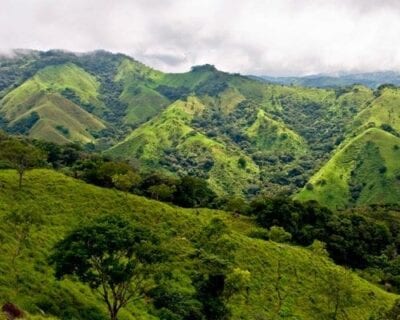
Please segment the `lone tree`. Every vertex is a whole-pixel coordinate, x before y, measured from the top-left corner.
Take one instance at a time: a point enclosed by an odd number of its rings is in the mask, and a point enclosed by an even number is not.
[[[107,307],[111,320],[116,320],[119,310],[135,298],[139,298],[149,283],[145,278],[151,266],[160,261],[162,257],[158,248],[158,240],[145,229],[133,226],[127,221],[117,216],[107,216],[96,220],[92,224],[78,228],[57,244],[49,261],[54,264],[57,278],[61,278],[66,275],[76,275],[80,281],[88,284],[94,290],[99,292]]]
[[[19,140],[13,140],[9,139],[0,143],[0,159],[5,161],[9,163],[9,166],[17,170],[19,177],[19,188],[23,187],[22,186],[23,176],[25,171],[33,168],[37,166],[41,163],[45,161],[45,157],[43,153],[38,149],[31,145]]]

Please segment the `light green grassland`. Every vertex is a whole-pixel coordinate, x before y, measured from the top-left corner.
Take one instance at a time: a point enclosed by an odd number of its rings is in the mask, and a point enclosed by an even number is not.
[[[168,267],[177,282],[170,284],[190,289],[187,270],[191,262],[188,255],[193,249],[188,240],[214,217],[221,218],[229,227],[231,240],[238,245],[236,261],[238,267],[251,273],[248,297],[243,293],[230,301],[234,319],[274,319],[290,317],[294,319],[330,319],[334,306],[331,299],[330,279],[338,278],[339,285],[351,289],[343,304],[348,319],[366,320],[382,306],[389,307],[397,297],[385,292],[354,274],[346,274],[343,268],[336,266],[325,257],[304,248],[249,238],[248,234],[256,228],[249,218],[235,216],[229,213],[204,209],[184,209],[132,195],[126,197],[123,193],[86,184],[50,170],[28,171],[22,191],[17,188],[17,173],[9,169],[0,171],[0,218],[15,210],[22,210],[41,216],[42,224],[32,229],[29,244],[17,259],[14,271],[9,260],[17,246],[13,226],[5,221],[0,226],[1,243],[0,268],[0,301],[12,301],[32,314],[40,314],[42,309],[54,305],[62,310],[79,309],[80,317],[87,320],[91,311],[105,314],[105,309],[99,298],[85,286],[71,279],[58,282],[54,279],[53,272],[47,261],[48,257],[55,242],[63,238],[67,232],[97,217],[107,214],[121,215],[134,223],[145,225],[162,238],[163,246],[176,252]],[[130,304],[121,314],[120,320],[137,319],[156,319],[149,314],[150,306],[146,300],[141,300],[134,305]],[[278,316],[279,301],[275,287],[279,275],[279,288],[285,297]],[[15,270],[18,275],[18,293],[15,284]],[[278,261],[281,267],[278,273]],[[344,319],[343,314],[337,319]]]
[[[63,64],[65,65],[50,66],[40,70],[37,74],[9,93],[1,100],[0,111],[10,123],[11,125],[35,112],[39,115],[39,121],[29,130],[29,136],[33,138],[43,138],[50,141],[58,143],[64,143],[72,141],[76,141],[85,143],[95,141],[89,131],[97,131],[106,127],[103,121],[74,103],[61,96],[61,92],[66,89],[72,90],[79,98],[82,103],[90,104],[95,108],[94,113],[101,112],[104,106],[98,97],[99,84],[95,78],[80,68],[73,64]],[[63,135],[56,129],[61,126],[68,130],[68,135]]]
[[[313,186],[312,190],[305,187],[295,198],[302,201],[311,200],[316,200],[322,204],[333,209],[339,208],[343,208],[351,201],[350,188],[352,176],[356,183],[362,186],[362,192],[355,204],[360,205],[394,203],[398,202],[398,196],[400,193],[400,182],[399,178],[400,170],[400,139],[385,131],[375,128],[370,128],[343,145],[328,162],[328,163],[311,178],[310,182]]]

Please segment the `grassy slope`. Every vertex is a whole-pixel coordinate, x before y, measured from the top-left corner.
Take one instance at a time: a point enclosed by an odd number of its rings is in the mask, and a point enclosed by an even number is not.
[[[354,124],[355,127],[360,126],[365,126],[369,123],[373,123],[377,126],[380,126],[382,124],[387,124],[391,126],[398,131],[400,131],[400,90],[392,88],[385,88],[377,98],[366,108],[361,112],[358,115],[355,119]]]
[[[246,156],[238,149],[233,149],[198,132],[190,127],[190,122],[194,115],[202,112],[205,107],[197,98],[191,97],[186,101],[178,101],[172,104],[158,116],[143,125],[136,130],[121,143],[110,149],[107,153],[113,156],[120,156],[125,157],[128,155],[139,159],[148,166],[153,167],[160,167],[160,163],[165,157],[165,151],[172,150],[180,154],[186,159],[194,158],[199,162],[205,161],[207,157],[212,159],[214,164],[208,173],[209,177],[208,181],[215,191],[221,194],[225,194],[229,192],[241,193],[246,187],[254,181],[254,177],[258,175],[258,168],[252,163],[251,159]],[[238,161],[240,157],[245,158],[247,165],[245,169],[239,168]]]
[[[99,215],[110,213],[122,215],[134,221],[139,221],[151,228],[157,233],[167,235],[163,242],[166,246],[175,248],[179,253],[170,267],[177,276],[180,286],[184,286],[187,279],[185,266],[191,262],[183,257],[191,250],[188,239],[213,217],[220,217],[230,226],[232,240],[238,244],[237,263],[240,268],[251,272],[250,290],[248,299],[237,297],[231,301],[234,314],[233,319],[272,319],[278,303],[273,287],[276,280],[278,259],[281,261],[282,278],[280,282],[282,291],[288,294],[283,305],[282,312],[297,319],[328,319],[333,307],[327,299],[328,288],[323,280],[343,273],[342,268],[336,267],[324,257],[317,256],[306,249],[277,243],[253,239],[246,236],[254,227],[251,221],[222,212],[203,209],[196,210],[182,209],[131,195],[126,199],[122,193],[88,185],[49,170],[35,170],[27,174],[23,191],[17,191],[17,177],[14,171],[2,170],[0,174],[1,189],[0,190],[0,217],[13,210],[28,210],[33,213],[40,213],[43,217],[43,225],[33,230],[31,244],[17,261],[17,268],[20,273],[19,292],[16,298],[13,274],[10,265],[10,254],[15,248],[11,226],[5,223],[1,224],[0,231],[3,239],[2,252],[0,259],[0,301],[11,299],[25,309],[32,313],[39,313],[38,304],[43,310],[52,303],[64,311],[70,308],[80,309],[80,316],[85,319],[91,318],[90,312],[104,312],[104,308],[97,298],[86,287],[71,280],[65,280],[59,283],[55,281],[46,261],[50,248],[70,230]],[[347,311],[348,319],[368,319],[369,315],[382,306],[390,306],[396,297],[383,291],[352,274],[346,281],[351,281],[352,297],[345,302],[351,304]],[[130,306],[121,313],[121,320],[136,319],[153,319],[146,311],[148,307],[142,300],[135,307]]]
[[[88,130],[98,131],[106,127],[101,120],[60,95],[63,90],[68,89],[73,90],[82,102],[92,105],[100,109],[104,107],[97,97],[99,85],[95,78],[73,64],[61,65],[46,67],[5,96],[1,102],[0,110],[10,122],[11,125],[20,120],[27,117],[33,112],[37,112],[40,118],[39,122],[30,130],[29,135],[34,138],[45,138],[52,141],[61,143],[71,141],[89,142],[94,140]],[[60,125],[68,129],[69,135],[63,135],[55,128]]]
[[[299,200],[317,200],[322,204],[334,209],[346,207],[351,201],[350,184],[360,185],[362,190],[355,202],[358,205],[363,205],[377,203],[397,203],[400,195],[400,182],[399,178],[400,172],[400,148],[400,139],[382,130],[375,128],[370,128],[346,143],[341,147],[322,169],[317,172],[310,180],[313,186],[313,190],[308,190],[305,187],[295,198]],[[382,170],[385,166],[387,171]]]
[[[257,115],[257,119],[247,130],[247,134],[259,149],[278,152],[283,150],[286,152],[297,154],[302,154],[308,149],[303,138],[293,131],[287,128],[284,124],[273,119],[267,116],[261,108]]]
[[[115,81],[123,83],[123,91],[120,97],[121,101],[127,104],[126,114],[124,120],[128,124],[137,124],[142,123],[147,120],[156,115],[169,104],[169,100],[157,92],[152,86],[163,77],[162,73],[145,66],[135,61],[126,58],[119,66]]]

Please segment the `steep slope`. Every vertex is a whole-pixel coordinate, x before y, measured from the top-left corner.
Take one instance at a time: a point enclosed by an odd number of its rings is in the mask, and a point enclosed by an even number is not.
[[[207,179],[215,191],[222,195],[244,192],[255,180],[259,170],[250,159],[238,149],[210,138],[192,128],[191,123],[193,117],[204,111],[205,107],[199,99],[194,97],[190,97],[185,101],[176,101],[158,116],[144,124],[134,131],[124,141],[107,151],[108,155],[126,157],[127,155],[141,160],[148,168],[165,168],[172,172],[179,173],[194,173]],[[240,165],[239,159],[243,159],[244,164]]]
[[[233,177],[239,173],[243,181],[240,186],[235,186],[229,193],[239,192],[249,195],[265,190],[274,194],[282,192],[289,194],[302,187],[313,172],[328,158],[330,153],[345,135],[354,115],[361,111],[374,96],[370,89],[359,86],[340,91],[270,85],[266,85],[239,75],[224,73],[209,65],[194,67],[190,72],[179,74],[164,74],[126,62],[126,66],[122,69],[120,78],[126,86],[122,96],[133,102],[127,115],[136,124],[150,116],[150,122],[135,130],[121,143],[107,151],[107,154],[125,158],[138,158],[145,162],[147,167],[161,167],[175,173],[188,173],[207,178],[217,192],[226,191],[228,184],[222,180],[233,182],[237,181]],[[180,135],[179,139],[159,138],[175,134],[174,125],[164,126],[160,134],[160,125],[153,126],[154,122],[164,121],[158,116],[151,119],[151,115],[170,113],[170,107],[165,107],[165,101],[186,100],[188,96],[196,97],[203,105],[202,112],[198,112],[185,120],[186,133],[194,131],[202,136],[217,142],[224,148],[225,158],[244,158],[249,165],[244,172],[239,172],[233,160],[224,170],[224,175],[219,169],[211,170],[217,156],[209,155],[197,140],[195,151],[185,152],[192,139],[185,143],[191,135]],[[148,136],[159,134],[156,141]],[[144,100],[153,107],[144,107]],[[145,154],[151,147],[156,151]],[[153,132],[147,135],[143,131]],[[166,136],[165,130],[171,131]],[[165,141],[173,139],[174,143]],[[176,128],[182,127],[177,123]]]
[[[283,150],[289,153],[298,154],[305,153],[307,147],[305,141],[296,133],[292,130],[288,129],[282,122],[279,122],[267,116],[261,108],[257,115],[256,121],[247,129],[247,134],[252,142],[261,150],[266,151],[278,152]]]
[[[169,104],[169,99],[158,92],[153,88],[155,82],[159,80],[163,75],[162,73],[147,67],[130,59],[124,59],[119,66],[114,81],[122,83],[123,89],[119,99],[127,105],[124,118],[124,122],[130,125],[136,125],[142,123],[147,120],[156,115]]]
[[[316,200],[322,204],[333,209],[338,209],[353,205],[360,205],[394,203],[398,203],[400,195],[400,138],[378,128],[370,128],[345,143],[321,169],[311,178],[309,183],[295,198],[302,201],[311,200]]]
[[[260,193],[290,196],[297,192],[332,156],[343,141],[348,142],[368,128],[375,126],[397,135],[400,127],[398,102],[400,89],[385,86],[375,90],[359,85],[344,88],[326,89],[268,84],[240,75],[221,72],[211,65],[196,66],[184,73],[164,73],[153,69],[127,56],[101,51],[77,55],[77,54],[54,50],[46,52],[37,51],[17,54],[15,59],[0,60],[0,69],[5,71],[0,77],[0,107],[0,126],[10,132],[60,143],[76,142],[93,143],[98,151],[108,150],[107,154],[127,159],[139,158],[144,169],[161,169],[176,174],[189,174],[208,179],[214,190],[221,194],[241,193],[250,197]],[[201,111],[180,118],[184,110],[177,111],[175,101],[195,101],[202,105]]]
[[[289,317],[307,320],[330,319],[335,307],[330,282],[339,288],[346,288],[340,307],[345,313],[340,312],[337,319],[367,319],[382,306],[389,307],[397,297],[378,288],[337,266],[321,255],[307,249],[247,237],[255,228],[248,218],[234,216],[224,212],[201,209],[182,209],[132,195],[126,196],[113,190],[95,187],[48,170],[35,170],[28,173],[22,190],[17,189],[16,172],[1,169],[0,174],[0,215],[2,219],[10,212],[22,210],[41,217],[41,225],[31,230],[29,242],[12,265],[13,254],[17,248],[14,226],[5,221],[0,225],[0,233],[2,237],[2,254],[0,258],[0,302],[12,301],[31,313],[58,317],[62,319],[106,319],[105,309],[99,298],[85,286],[71,279],[56,281],[47,261],[52,246],[72,229],[103,214],[116,214],[146,226],[162,237],[165,246],[173,249],[176,254],[168,267],[172,275],[170,287],[187,292],[191,290],[187,275],[191,262],[189,258],[192,248],[189,240],[214,217],[219,217],[229,226],[231,240],[238,246],[236,258],[237,267],[250,272],[250,282],[247,296],[238,296],[230,301],[233,313],[232,319],[267,319]],[[137,319],[158,319],[152,315],[153,308],[149,299],[143,299],[127,306],[121,313],[120,320]],[[280,293],[286,298],[279,301],[276,289],[277,280]]]
[[[50,66],[43,69],[34,76],[26,81],[20,86],[10,92],[1,100],[0,111],[8,122],[8,127],[18,132],[27,134],[33,138],[44,138],[48,140],[61,143],[71,141],[77,141],[85,143],[94,141],[91,131],[98,131],[105,128],[104,122],[89,112],[104,108],[98,97],[98,84],[95,78],[73,64],[66,64],[57,66]],[[64,96],[73,97],[83,105],[89,106],[87,111],[75,103],[69,100]]]
[[[356,127],[363,126],[363,127],[371,125],[380,126],[384,125],[392,127],[395,130],[400,131],[400,91],[398,88],[388,87],[384,87],[377,92],[377,98],[370,103],[362,112],[360,112],[354,120],[353,126]]]

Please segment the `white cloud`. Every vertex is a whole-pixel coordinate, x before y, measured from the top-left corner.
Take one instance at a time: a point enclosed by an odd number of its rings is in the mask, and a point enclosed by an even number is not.
[[[196,64],[211,63],[223,70],[234,72],[262,74],[303,74],[344,71],[400,70],[400,44],[397,39],[400,32],[400,1],[394,0],[230,0],[67,0],[63,1],[49,0],[0,0],[0,49],[4,51],[15,48],[50,49],[57,48],[79,51],[102,49],[126,53],[156,68],[168,71],[183,71]]]

